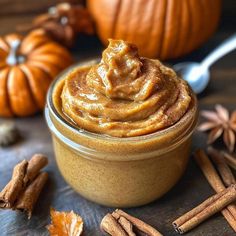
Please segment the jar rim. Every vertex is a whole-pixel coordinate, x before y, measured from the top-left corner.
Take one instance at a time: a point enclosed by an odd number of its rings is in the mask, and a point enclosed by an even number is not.
[[[170,132],[174,129],[175,129],[188,120],[190,115],[194,116],[197,112],[197,107],[192,105],[191,110],[189,110],[174,124],[168,127],[161,130],[158,130],[155,132],[148,134],[132,137],[116,137],[103,134],[96,133],[80,128],[78,128],[73,125],[65,118],[58,112],[53,102],[53,96],[54,89],[57,84],[64,79],[67,74],[73,72],[73,70],[80,66],[80,67],[87,66],[94,64],[98,62],[98,61],[97,57],[96,59],[90,59],[90,60],[74,64],[65,70],[60,73],[54,80],[51,84],[47,94],[47,99],[46,103],[49,110],[57,120],[61,124],[71,131],[72,131],[80,135],[91,138],[97,138],[97,139],[113,141],[114,142],[141,141],[153,138],[159,136],[165,135],[165,134]],[[193,99],[195,104],[197,103],[196,95],[192,92],[192,95],[191,95]],[[189,112],[192,110],[194,112]]]

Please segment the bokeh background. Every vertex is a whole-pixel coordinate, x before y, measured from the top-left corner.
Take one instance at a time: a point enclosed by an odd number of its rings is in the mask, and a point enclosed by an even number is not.
[[[52,6],[60,2],[67,2],[87,4],[85,0],[72,0],[68,1],[50,0],[39,0],[35,1],[31,0],[0,0],[0,35],[15,32],[17,26],[22,24],[31,22],[34,17],[39,14],[47,11],[48,7]],[[197,61],[201,60],[204,56],[223,40],[235,32],[236,28],[236,0],[222,0],[222,13],[220,23],[218,28],[215,34],[201,47],[190,54],[182,58],[178,59],[178,61],[187,60],[193,60]],[[84,36],[79,36],[76,44],[73,50],[77,58],[84,58],[88,57],[92,54],[99,54],[102,49],[102,45],[96,37],[90,37],[89,40],[87,36],[85,41]]]

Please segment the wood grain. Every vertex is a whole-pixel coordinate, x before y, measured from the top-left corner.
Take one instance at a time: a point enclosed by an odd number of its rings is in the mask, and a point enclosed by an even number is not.
[[[85,235],[90,236],[96,236],[101,235],[99,228],[99,224],[102,218],[106,213],[115,210],[87,201],[72,190],[62,178],[57,168],[54,157],[50,134],[48,130],[42,113],[35,116],[22,119],[15,119],[16,123],[22,134],[22,140],[18,143],[10,148],[0,149],[0,190],[7,183],[11,176],[13,166],[24,158],[29,159],[34,153],[41,152],[49,157],[49,164],[46,168],[49,174],[49,180],[38,201],[31,220],[28,220],[24,214],[8,211],[0,211],[0,222],[1,236],[21,236],[25,235],[36,236],[40,236],[49,235],[45,227],[50,222],[49,215],[50,205],[58,210],[73,210],[81,215],[85,220]],[[156,228],[166,236],[172,236],[179,235],[173,231],[171,224],[172,221],[182,214],[186,212],[214,193],[196,165],[191,158],[186,172],[183,177],[175,187],[161,199],[145,206],[131,209],[126,209],[127,212],[149,223]],[[236,51],[222,59],[211,68],[211,82],[205,92],[198,97],[200,108],[213,108],[216,103],[221,103],[230,109],[235,109],[236,105]],[[23,22],[28,22],[36,14],[55,2],[54,0],[49,1],[45,0],[36,1],[28,0],[0,0],[0,35],[14,31],[16,24]],[[201,48],[192,53],[192,54],[178,60],[167,62],[172,63],[189,60],[194,61],[199,61],[211,50],[224,39],[230,35],[235,31],[236,19],[235,15],[236,9],[235,0],[224,1],[222,19],[218,32]],[[219,214],[211,218],[195,229],[185,235],[211,236],[222,235],[233,235],[232,231],[222,216]],[[76,58],[81,61],[89,57],[93,57],[99,55],[102,47],[97,38],[89,37],[90,38],[79,37],[75,46],[72,50]],[[195,132],[193,142],[193,149],[200,147],[204,147],[206,140],[206,135]]]

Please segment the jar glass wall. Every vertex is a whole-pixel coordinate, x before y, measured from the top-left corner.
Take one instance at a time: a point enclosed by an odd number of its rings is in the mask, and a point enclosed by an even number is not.
[[[65,77],[80,65],[76,65],[59,76],[52,85],[48,93],[47,104],[45,111],[46,120],[52,134],[54,148],[56,160],[60,171],[67,182],[79,193],[86,198],[93,201],[104,205],[116,207],[130,207],[142,205],[150,202],[160,197],[164,194],[176,183],[183,173],[186,167],[190,151],[191,143],[191,137],[197,121],[197,101],[195,95],[192,95],[192,102],[186,114],[175,124],[163,130],[150,134],[141,136],[125,138],[112,137],[83,130],[77,127],[65,116],[61,110],[60,101],[60,96],[56,96],[62,89]],[[85,64],[94,64],[96,60]]]

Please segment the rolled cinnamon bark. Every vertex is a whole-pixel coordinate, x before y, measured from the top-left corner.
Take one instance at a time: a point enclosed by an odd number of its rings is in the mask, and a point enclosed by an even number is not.
[[[201,204],[189,212],[179,218],[175,221],[174,220],[173,225],[177,232],[181,233],[182,234],[190,230],[195,227],[208,218],[224,208],[224,207],[233,202],[236,200],[236,185],[234,184],[229,187],[221,192],[209,198]]]
[[[32,214],[33,208],[48,178],[48,174],[45,172],[43,172],[39,174],[35,179],[26,189],[19,197],[19,198],[14,207],[14,209],[23,211],[27,212],[28,216],[30,219]]]
[[[121,216],[118,220],[119,223],[123,228],[126,232],[128,236],[136,236],[136,235],[133,231],[133,225],[125,218]]]
[[[236,158],[232,155],[226,152],[223,151],[221,152],[222,154],[225,158],[227,162],[232,168],[236,170]]]
[[[195,160],[199,166],[207,180],[212,187],[216,192],[219,192],[225,189],[225,187],[218,174],[205,152],[201,149],[198,149],[194,154]]]
[[[227,187],[231,185],[231,184],[235,184],[236,182],[235,178],[232,172],[227,164],[223,155],[215,149],[213,147],[209,147],[207,150],[211,158],[217,167],[218,170],[224,183]]]
[[[137,235],[141,235],[141,233],[146,235],[149,236],[161,236],[163,235],[151,226],[140,220],[128,214],[121,210],[117,209],[111,214],[107,214],[103,219],[101,223],[101,229],[112,236],[136,236],[137,231]]]
[[[24,179],[26,172],[28,164],[29,163],[25,160],[24,160],[18,164],[14,167],[12,177],[10,181],[4,188],[0,193],[0,208],[11,208],[14,204],[18,196],[24,188]]]
[[[114,213],[111,214],[116,218],[117,218],[117,216],[126,218],[129,221],[139,230],[146,234],[150,236],[162,236],[162,234],[156,230],[156,229],[149,225],[139,219],[134,217],[119,209],[116,209]]]
[[[208,182],[216,192],[224,191],[225,187],[219,176],[211,162],[205,152],[201,149],[198,149],[194,154],[195,159],[197,163],[202,171]],[[223,208],[221,212],[229,224],[233,229],[236,233],[236,209],[234,204],[229,204],[224,210]]]
[[[24,181],[26,185],[34,180],[37,175],[38,175],[40,170],[48,164],[48,160],[47,157],[41,154],[34,154],[32,158],[30,160],[28,164],[26,175],[24,179]]]
[[[209,198],[202,203],[197,207],[196,207],[177,219],[172,223],[175,229],[176,229],[188,221],[192,218],[193,218],[202,211],[208,207],[209,207],[210,204],[212,204],[212,202],[218,199],[223,195],[223,191],[216,195],[215,195]]]
[[[126,232],[124,230],[116,220],[109,212],[102,220],[101,225],[101,229],[107,233],[113,236],[128,236]]]
[[[25,211],[28,213],[29,219],[31,216],[34,205],[37,200],[40,193],[48,177],[47,173],[44,172],[39,174],[40,170],[46,165],[47,165],[48,161],[46,157],[40,154],[35,154],[29,162],[25,160],[15,166],[13,170],[12,178],[10,181],[0,193],[0,208],[4,209],[7,208],[15,209]]]

